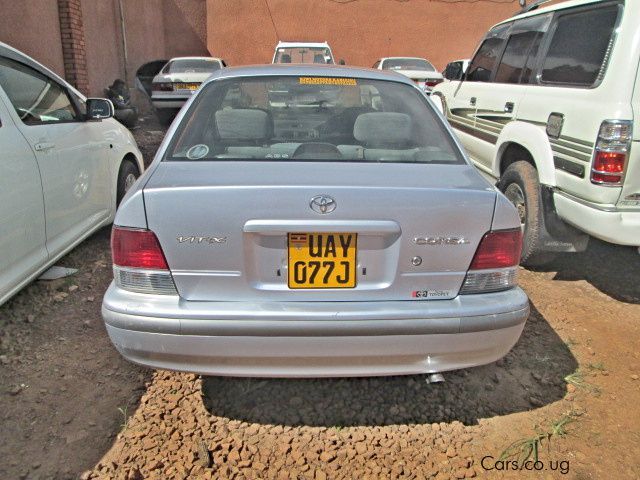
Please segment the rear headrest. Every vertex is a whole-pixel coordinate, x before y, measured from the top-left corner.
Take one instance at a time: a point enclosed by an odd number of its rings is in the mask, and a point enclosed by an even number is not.
[[[359,141],[365,144],[371,145],[402,144],[407,142],[411,139],[412,133],[411,119],[407,114],[387,112],[374,112],[361,114],[355,120],[353,136]]]
[[[261,140],[271,138],[272,122],[270,117],[267,112],[257,109],[228,109],[226,110],[220,110],[215,113],[215,118],[216,126],[219,138],[225,140]]]

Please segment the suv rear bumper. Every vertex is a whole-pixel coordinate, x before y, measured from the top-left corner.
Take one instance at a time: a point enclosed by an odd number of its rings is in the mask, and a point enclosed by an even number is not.
[[[504,356],[518,340],[530,311],[526,294],[519,288],[497,293],[461,296],[451,300],[375,302],[269,302],[261,303],[227,302],[187,302],[178,297],[140,294],[123,291],[112,284],[105,295],[102,312],[110,338],[120,353],[129,360],[149,367],[187,371],[207,375],[286,377],[357,376],[433,373],[490,363]]]
[[[563,220],[594,237],[614,244],[632,246],[640,246],[640,210],[624,210],[613,207],[607,207],[583,201],[562,192],[555,192],[554,200],[557,213]]]

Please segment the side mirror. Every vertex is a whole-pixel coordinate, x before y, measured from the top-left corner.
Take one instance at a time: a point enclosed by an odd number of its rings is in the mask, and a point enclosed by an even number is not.
[[[86,103],[87,115],[87,120],[100,120],[113,117],[115,112],[113,104],[110,100],[102,98],[89,98]]]
[[[346,63],[344,59],[340,59],[339,61],[339,65],[346,65]]]

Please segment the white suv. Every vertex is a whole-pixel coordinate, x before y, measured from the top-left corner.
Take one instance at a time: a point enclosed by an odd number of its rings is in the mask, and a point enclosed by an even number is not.
[[[640,128],[634,128],[633,120],[640,117],[640,2],[619,0],[603,1],[583,0],[567,2],[518,15],[491,28],[480,44],[463,79],[441,84],[433,92],[440,97],[446,115],[476,166],[495,182],[519,210],[525,234],[522,261],[525,265],[539,263],[549,258],[549,253],[585,250],[590,235],[615,244],[640,246]]]

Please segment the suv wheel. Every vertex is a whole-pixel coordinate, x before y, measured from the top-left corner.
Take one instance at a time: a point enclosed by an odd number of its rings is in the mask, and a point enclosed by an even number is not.
[[[507,168],[501,178],[498,187],[515,206],[519,215],[523,232],[523,246],[521,258],[521,264],[525,266],[538,266],[554,259],[555,255],[549,252],[543,252],[541,248],[541,231],[543,224],[543,212],[538,178],[536,168],[527,161],[516,161]]]

